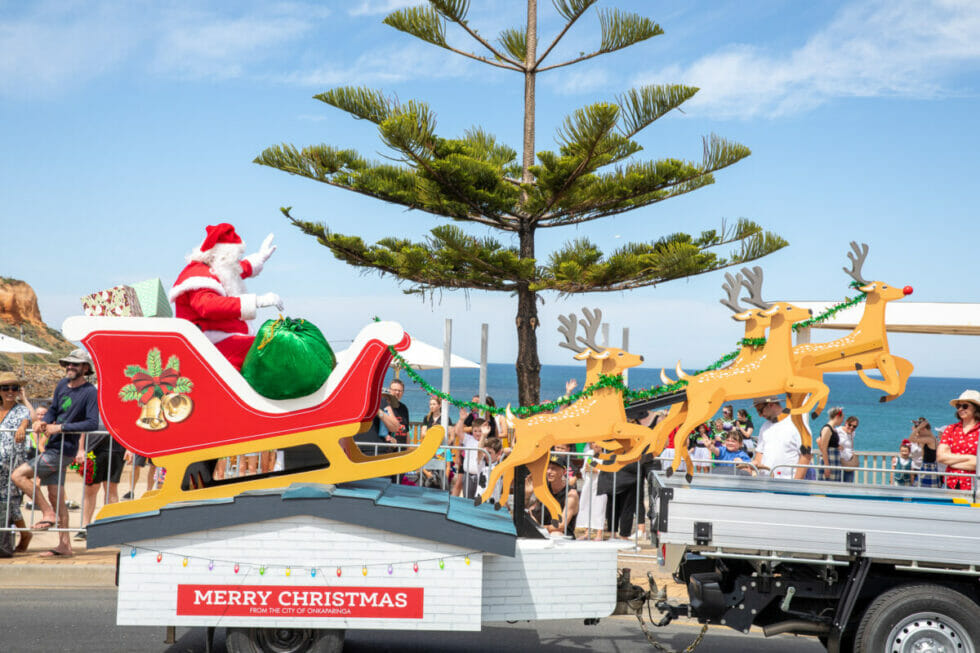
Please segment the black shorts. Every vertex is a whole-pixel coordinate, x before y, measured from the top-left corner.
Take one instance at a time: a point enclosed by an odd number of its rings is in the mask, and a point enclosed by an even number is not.
[[[68,465],[73,462],[73,458],[67,456],[62,458],[59,451],[48,449],[26,462],[28,463],[35,472],[37,478],[42,486],[62,485],[64,481],[64,473]]]
[[[119,483],[124,465],[124,450],[117,445],[111,448],[110,454],[110,447],[107,443],[105,446],[98,446],[92,451],[95,455],[94,470],[91,478],[91,482],[86,482],[86,485],[93,485],[102,483],[108,481],[114,483]]]

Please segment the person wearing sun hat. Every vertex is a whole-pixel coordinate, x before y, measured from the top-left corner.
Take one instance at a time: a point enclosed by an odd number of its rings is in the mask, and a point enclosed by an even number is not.
[[[959,397],[950,401],[950,405],[955,408],[957,421],[946,427],[942,434],[936,454],[937,462],[947,465],[946,471],[952,475],[946,477],[946,484],[949,489],[972,490],[972,478],[976,473],[978,436],[980,432],[980,391],[969,389],[963,391]]]
[[[15,372],[5,371],[0,373],[0,520],[9,518],[9,522],[1,525],[6,526],[12,523],[21,529],[26,526],[20,510],[22,495],[21,489],[6,482],[12,471],[28,459],[26,433],[28,428],[31,412],[23,390],[25,383]],[[15,551],[25,552],[32,535],[25,530]]]
[[[42,420],[35,421],[32,428],[36,434],[48,437],[45,451],[16,468],[11,476],[12,482],[26,494],[32,496],[35,504],[41,512],[41,519],[32,525],[35,530],[47,530],[56,525],[60,528],[68,528],[68,513],[63,490],[65,470],[76,456],[81,432],[98,430],[99,424],[96,388],[85,378],[95,373],[91,357],[84,349],[78,348],[59,361],[66,375],[56,386],[50,408]],[[41,553],[41,557],[68,556],[73,555],[69,534],[66,530],[59,533],[59,544],[51,550]],[[39,486],[47,486],[47,499]]]

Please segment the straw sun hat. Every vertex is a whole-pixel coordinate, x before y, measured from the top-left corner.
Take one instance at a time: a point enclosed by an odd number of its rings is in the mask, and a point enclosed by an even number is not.
[[[11,371],[0,372],[0,385],[18,385],[22,386],[26,384],[25,380],[21,378],[15,373]]]
[[[966,402],[971,403],[980,408],[980,391],[969,389],[963,391],[959,397],[950,401],[949,405],[955,408],[958,403]]]

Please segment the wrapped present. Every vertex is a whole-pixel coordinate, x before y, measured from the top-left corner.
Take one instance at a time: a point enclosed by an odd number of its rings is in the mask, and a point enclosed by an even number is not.
[[[160,278],[156,278],[134,283],[131,287],[135,290],[143,317],[173,317],[173,312]]]
[[[114,317],[133,316],[139,317],[143,315],[135,290],[129,286],[120,285],[85,296],[81,300],[85,315],[92,316],[110,316]]]

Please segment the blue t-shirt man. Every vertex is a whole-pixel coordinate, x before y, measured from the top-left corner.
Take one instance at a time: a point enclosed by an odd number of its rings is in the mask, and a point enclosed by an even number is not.
[[[77,454],[80,432],[97,430],[99,425],[97,398],[97,390],[94,385],[87,381],[80,386],[70,387],[68,378],[64,378],[57,383],[51,405],[43,419],[47,424],[61,424],[62,431],[51,436],[44,448],[57,452],[62,452],[65,460],[72,458]]]

